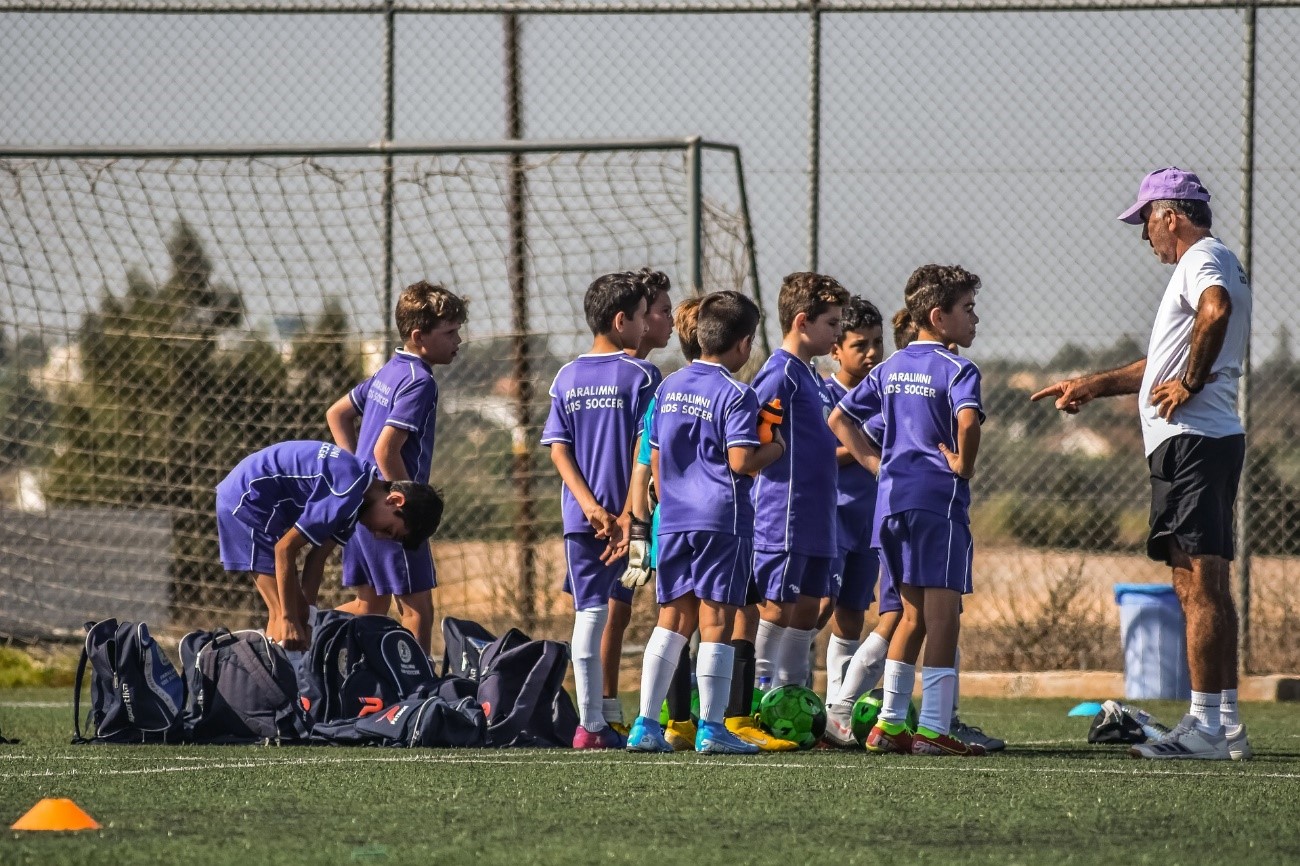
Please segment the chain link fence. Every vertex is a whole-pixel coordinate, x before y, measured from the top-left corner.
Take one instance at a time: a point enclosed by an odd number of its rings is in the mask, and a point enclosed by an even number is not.
[[[752,248],[768,311],[783,274],[808,267],[829,273],[891,314],[910,270],[927,261],[958,262],[983,276],[980,336],[970,354],[984,369],[989,419],[974,501],[978,577],[963,641],[967,667],[1118,667],[1112,584],[1168,578],[1143,556],[1147,484],[1134,400],[1115,400],[1068,419],[1026,397],[1056,377],[1140,357],[1167,273],[1132,229],[1115,222],[1145,171],[1170,163],[1197,170],[1214,195],[1215,229],[1249,264],[1256,300],[1249,393],[1250,462],[1243,488],[1243,600],[1249,602],[1248,668],[1263,672],[1300,667],[1300,594],[1292,588],[1300,542],[1300,450],[1289,437],[1300,409],[1300,368],[1290,345],[1300,314],[1289,300],[1289,227],[1300,220],[1300,176],[1291,145],[1299,131],[1300,9],[1285,3],[958,2],[453,2],[0,2],[1,137],[5,147],[158,145],[199,149],[295,142],[574,140],[698,135],[740,147],[745,174],[706,165],[716,228],[704,231],[704,289],[746,283]],[[501,624],[527,614],[540,633],[566,633],[557,527],[558,482],[534,448],[525,459],[538,510],[520,537],[509,341],[515,337],[500,220],[501,160],[407,157],[395,160],[393,258],[383,261],[383,158],[6,162],[0,174],[0,343],[4,524],[0,572],[39,606],[29,563],[54,541],[80,553],[87,574],[120,570],[124,587],[160,533],[199,538],[169,567],[211,569],[203,526],[127,521],[99,512],[66,533],[29,526],[36,502],[89,509],[140,501],[102,492],[109,478],[199,498],[210,479],[172,490],[172,428],[229,432],[233,450],[202,455],[207,474],[283,433],[324,435],[323,411],[334,392],[382,353],[390,293],[418,277],[441,280],[472,298],[468,356],[447,370],[435,478],[449,489],[448,529],[437,543],[440,610]],[[529,287],[530,388],[543,395],[554,365],[583,347],[576,300],[600,271],[649,264],[669,270],[678,295],[693,283],[683,242],[684,166],[664,155],[553,161],[530,180]],[[192,243],[211,304],[185,317],[214,364],[242,366],[228,405],[189,379],[131,393],[162,420],[129,447],[145,461],[76,466],[57,431],[119,437],[133,432],[140,411],[103,425],[65,393],[72,357],[118,309],[157,302],[176,282],[173,249]],[[174,604],[179,619],[252,611],[252,593],[238,586]],[[72,187],[95,191],[51,231],[20,228],[15,209],[72,208]],[[149,329],[148,382],[165,377],[184,337]],[[535,587],[521,603],[519,541],[534,551]],[[134,241],[96,242],[96,220],[131,225]],[[221,327],[222,304],[238,296],[239,326]],[[753,246],[738,228],[743,191],[752,217]]]

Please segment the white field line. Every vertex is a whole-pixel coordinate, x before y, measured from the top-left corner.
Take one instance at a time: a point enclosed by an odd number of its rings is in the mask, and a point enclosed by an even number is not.
[[[862,770],[866,769],[909,772],[924,771],[988,774],[1102,775],[1133,777],[1177,777],[1262,778],[1300,780],[1300,773],[1243,773],[1239,771],[1180,771],[1131,768],[1036,768],[988,766],[984,763],[947,761],[931,766],[897,763],[889,758],[850,763],[810,764],[744,760],[725,758],[717,760],[669,761],[628,759],[612,760],[584,756],[567,759],[450,756],[410,754],[387,756],[272,759],[233,761],[200,765],[181,765],[128,769],[42,771],[15,773],[0,773],[0,779],[50,778],[149,775],[206,770],[291,768],[299,766],[368,765],[383,763],[410,763],[521,766],[568,766],[579,764],[650,767],[677,770],[711,769],[732,770]],[[989,758],[985,761],[997,762],[998,758]]]
[[[18,702],[0,702],[0,710],[9,709],[36,709],[59,708],[71,709],[73,705],[71,701],[20,701]]]

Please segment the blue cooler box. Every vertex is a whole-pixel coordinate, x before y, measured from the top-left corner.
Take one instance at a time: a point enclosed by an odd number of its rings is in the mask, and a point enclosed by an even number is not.
[[[1190,679],[1186,655],[1185,622],[1180,603],[1172,586],[1164,584],[1118,584],[1113,588],[1120,611],[1120,629],[1125,665],[1125,699],[1188,699],[1190,695]]]

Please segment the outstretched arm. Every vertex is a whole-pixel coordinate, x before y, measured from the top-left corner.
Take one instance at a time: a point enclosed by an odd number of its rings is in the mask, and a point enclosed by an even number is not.
[[[1037,401],[1046,397],[1055,397],[1055,407],[1070,414],[1077,413],[1083,405],[1097,398],[1133,394],[1139,392],[1146,365],[1146,359],[1142,358],[1123,367],[1058,382],[1039,391],[1030,397],[1031,401]]]

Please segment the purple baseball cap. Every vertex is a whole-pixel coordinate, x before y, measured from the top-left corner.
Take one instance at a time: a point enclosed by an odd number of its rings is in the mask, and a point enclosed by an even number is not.
[[[1195,174],[1172,166],[1154,171],[1145,176],[1141,183],[1136,202],[1116,218],[1130,225],[1140,225],[1143,221],[1139,213],[1143,207],[1153,201],[1166,200],[1196,200],[1209,202],[1211,195]]]

